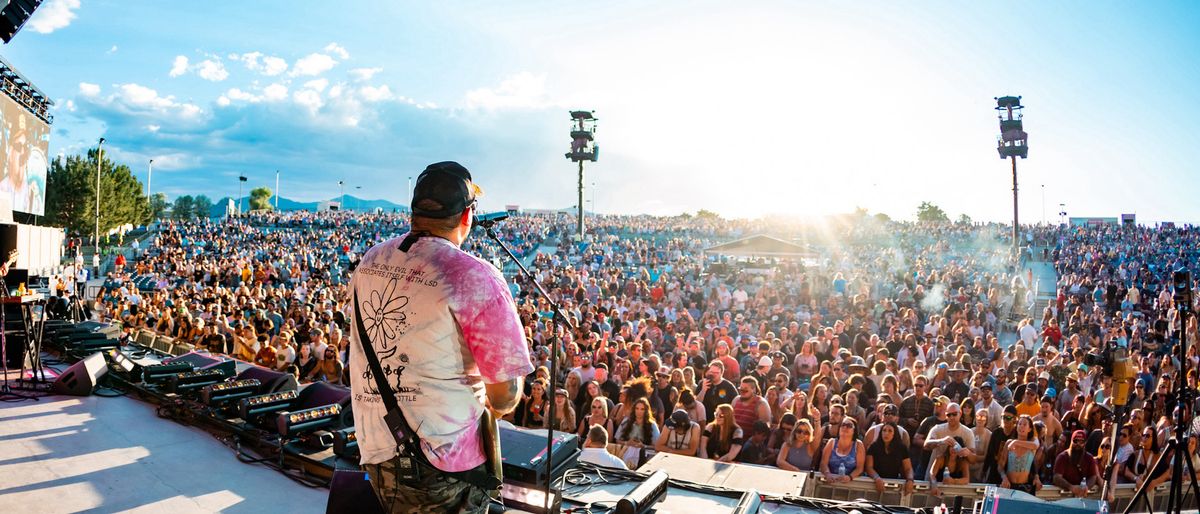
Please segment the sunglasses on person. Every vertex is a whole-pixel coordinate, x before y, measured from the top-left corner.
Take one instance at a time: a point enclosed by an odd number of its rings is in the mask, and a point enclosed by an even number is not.
[[[1004,421],[1012,421],[1016,419],[1016,416],[1010,415],[1004,415],[1003,418]]]
[[[802,435],[811,435],[811,431],[807,430],[797,430],[797,434]]]
[[[960,413],[956,412],[949,412],[945,415],[947,415],[947,417],[958,417]]]

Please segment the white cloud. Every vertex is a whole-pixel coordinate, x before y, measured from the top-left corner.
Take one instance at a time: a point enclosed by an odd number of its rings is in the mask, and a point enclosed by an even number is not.
[[[178,101],[172,96],[160,96],[156,90],[134,83],[114,85],[113,93],[101,97],[99,85],[80,83],[80,90],[82,96],[76,97],[78,110],[102,119],[108,117],[133,117],[144,120],[137,125],[143,129],[148,123],[162,126],[184,124],[192,125],[201,120],[203,112],[201,108],[194,104]]]
[[[112,54],[117,52],[118,51],[118,47],[117,45],[113,45],[106,53],[111,55]]]
[[[177,77],[183,75],[188,71],[189,63],[188,57],[181,55],[177,55],[174,60],[169,75],[171,77]]]
[[[216,82],[225,80],[229,75],[222,62],[217,58],[213,58],[202,61],[196,65],[197,74],[202,78],[209,81]]]
[[[481,88],[469,91],[466,95],[466,104],[468,108],[496,109],[501,108],[529,108],[544,107],[550,104],[545,93],[545,75],[537,75],[527,72],[522,72],[507,78],[496,88]]]
[[[231,88],[218,98],[217,103],[222,107],[227,106],[235,102],[254,103],[279,101],[287,98],[288,91],[286,85],[275,83],[261,89],[261,94],[243,90],[239,88]]]
[[[328,80],[324,78],[313,80],[305,83],[303,87],[314,90],[318,92],[322,92],[328,85]]]
[[[272,56],[263,57],[262,63],[263,67],[262,74],[266,76],[275,76],[280,74],[287,70],[288,64],[284,59]]]
[[[296,103],[308,109],[310,113],[315,114],[324,104],[319,92],[309,89],[304,89],[296,91],[293,95],[293,98]]]
[[[100,86],[96,84],[81,82],[79,85],[79,91],[81,95],[88,96],[95,96],[99,94],[100,90]]]
[[[345,60],[349,58],[349,53],[342,47],[335,42],[332,42],[325,47],[324,47],[323,51],[336,55],[342,60]]]
[[[374,102],[391,99],[394,96],[387,85],[377,87],[371,86],[365,86],[360,88],[359,92],[363,99],[369,102]]]
[[[263,89],[263,98],[267,101],[279,101],[287,98],[288,88],[282,84],[276,83],[268,86]]]
[[[154,124],[150,124],[146,126],[146,128],[149,132],[156,133],[161,129],[161,125]]]
[[[68,99],[64,104],[64,109],[69,112],[73,112],[76,110],[76,106],[75,102],[71,99]]]
[[[230,88],[223,96],[230,100],[251,102],[253,103],[261,100],[260,96],[245,92],[237,88]]]
[[[27,27],[37,33],[48,34],[58,29],[67,27],[76,16],[75,10],[79,9],[81,5],[80,0],[48,0],[37,9],[27,23]]]
[[[242,55],[232,54],[228,57],[232,60],[239,61],[243,63],[247,69],[266,76],[276,76],[286,71],[288,64],[284,59],[272,56],[266,56],[260,52],[250,52]]]
[[[376,67],[372,68],[357,68],[349,71],[349,75],[356,81],[368,81],[384,69],[381,67]]]
[[[294,76],[315,76],[325,72],[333,68],[338,63],[329,55],[313,53],[296,61],[291,74]]]

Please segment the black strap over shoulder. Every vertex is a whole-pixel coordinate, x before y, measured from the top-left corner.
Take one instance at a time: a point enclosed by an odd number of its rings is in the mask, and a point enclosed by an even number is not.
[[[461,472],[449,472],[438,469],[429,462],[420,447],[420,439],[407,421],[384,374],[383,370],[363,323],[356,290],[353,294],[355,327],[364,353],[382,401],[386,409],[385,422],[399,447],[410,449],[413,458],[422,464],[451,477],[488,491],[498,489],[501,485],[499,480],[480,467]],[[405,240],[420,238],[411,236]]]

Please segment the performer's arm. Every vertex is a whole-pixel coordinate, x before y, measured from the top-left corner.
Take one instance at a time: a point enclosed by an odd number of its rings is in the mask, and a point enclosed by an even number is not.
[[[486,395],[488,399],[488,403],[494,414],[498,417],[505,415],[514,410],[520,400],[523,389],[523,377],[519,377],[511,380],[494,384],[485,384]]]

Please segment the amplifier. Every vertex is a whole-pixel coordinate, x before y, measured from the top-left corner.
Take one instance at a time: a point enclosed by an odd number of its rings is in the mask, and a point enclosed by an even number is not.
[[[546,451],[547,438],[545,429],[527,429],[508,426],[501,426],[499,430],[504,476],[506,482],[510,480],[533,485],[542,485],[545,479]],[[578,435],[555,431],[552,447],[551,466],[553,475],[560,475],[562,470],[574,466],[581,451]]]

